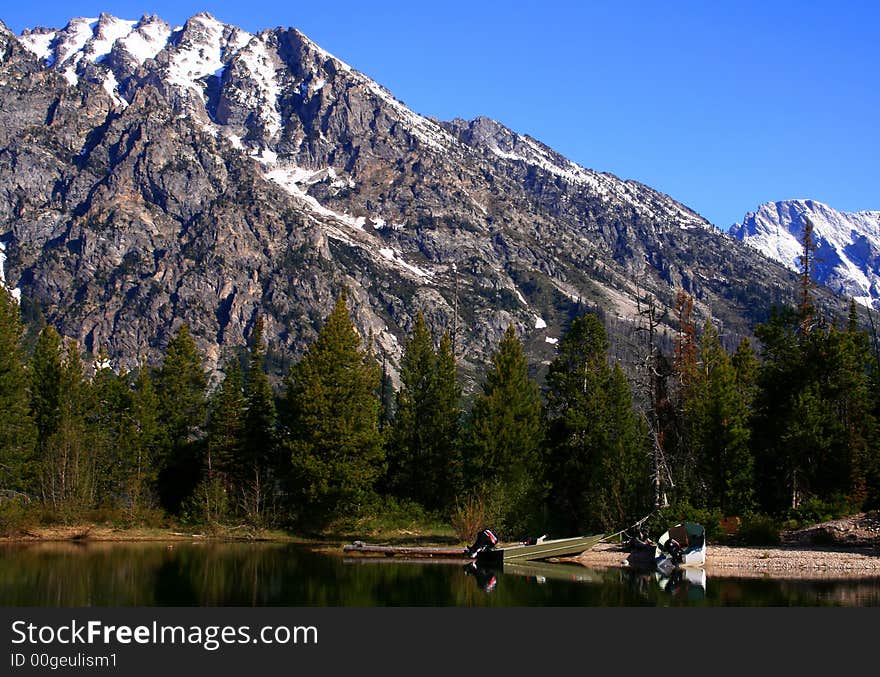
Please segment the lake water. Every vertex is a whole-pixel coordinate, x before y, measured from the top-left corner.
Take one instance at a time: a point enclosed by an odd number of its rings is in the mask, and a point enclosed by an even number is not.
[[[457,561],[399,561],[394,558],[353,558],[317,553],[296,545],[260,543],[63,543],[0,546],[0,606],[80,607],[175,606],[256,606],[366,607],[404,606],[505,607],[561,606],[623,607],[636,606],[880,606],[880,577],[859,579],[781,580],[706,576],[700,569],[681,580],[659,579],[654,575],[626,570],[601,572],[564,564],[523,565],[498,571],[471,568]]]

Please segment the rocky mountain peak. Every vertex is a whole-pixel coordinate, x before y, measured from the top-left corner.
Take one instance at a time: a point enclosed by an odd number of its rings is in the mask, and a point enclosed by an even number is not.
[[[393,373],[419,310],[436,333],[455,330],[457,353],[466,372],[482,366],[509,325],[518,327],[534,364],[547,363],[567,322],[586,308],[602,313],[621,346],[628,345],[645,293],[669,309],[679,288],[695,296],[698,317],[715,317],[733,342],[766,314],[769,304],[793,299],[796,276],[714,229],[686,206],[647,186],[579,166],[538,141],[487,118],[442,123],[415,113],[378,83],[326,52],[294,28],[276,28],[252,34],[201,13],[176,29],[153,15],[134,22],[107,17],[73,20],[63,29],[35,29],[10,42],[25,46],[0,65],[0,95],[6,107],[0,125],[0,239],[6,243],[6,279],[20,290],[29,315],[46,319],[94,353],[103,347],[120,365],[135,366],[145,351],[153,357],[184,320],[213,364],[245,341],[257,315],[266,317],[266,337],[279,368],[301,353],[344,288],[362,335],[370,335]]]
[[[796,271],[803,251],[802,242],[805,223],[808,218],[813,225],[816,248],[816,272],[818,281],[830,287],[838,293],[855,298],[860,304],[880,308],[880,211],[841,212],[823,203],[809,199],[793,199],[762,204],[756,211],[747,213],[742,222],[731,227],[730,232],[734,237],[747,243],[768,258]]]

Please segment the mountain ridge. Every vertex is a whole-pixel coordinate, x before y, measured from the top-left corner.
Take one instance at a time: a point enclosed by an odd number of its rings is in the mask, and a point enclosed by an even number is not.
[[[880,309],[880,210],[864,210],[856,212],[842,212],[816,200],[806,199],[791,199],[762,204],[756,211],[747,213],[741,223],[731,226],[730,231],[733,236],[745,242],[767,257],[778,262],[792,270],[797,270],[798,258],[802,252],[801,244],[806,218],[813,224],[816,245],[816,279],[839,293],[853,298],[862,305]]]
[[[28,313],[53,323],[92,352],[104,347],[122,366],[134,367],[144,351],[153,359],[180,323],[186,320],[213,368],[247,337],[257,314],[266,316],[266,335],[281,367],[304,349],[343,288],[348,290],[356,324],[394,369],[418,310],[435,331],[455,330],[461,365],[475,374],[511,322],[518,327],[533,361],[545,364],[570,317],[587,309],[602,313],[625,357],[645,295],[655,298],[671,333],[675,292],[682,290],[695,297],[697,317],[723,325],[727,341],[737,341],[777,303],[792,303],[797,277],[776,263],[768,262],[676,200],[645,185],[578,166],[541,143],[489,119],[435,121],[412,112],[383,87],[322,49],[296,29],[274,28],[251,34],[201,13],[176,29],[154,16],[131,23],[102,14],[97,21],[73,20],[63,29],[37,29],[18,38],[7,33],[0,72],[0,177],[6,183],[0,205],[0,239],[7,244],[6,275],[21,290]],[[823,293],[822,302],[839,309],[841,299]]]

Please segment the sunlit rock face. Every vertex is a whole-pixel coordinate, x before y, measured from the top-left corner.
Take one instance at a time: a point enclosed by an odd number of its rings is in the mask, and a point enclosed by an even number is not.
[[[20,290],[25,316],[50,322],[95,355],[102,347],[121,368],[158,358],[171,335],[186,321],[213,368],[248,338],[256,316],[264,315],[272,365],[280,374],[310,343],[340,292],[348,291],[354,322],[393,375],[419,310],[436,333],[452,331],[467,387],[472,387],[508,325],[517,326],[533,365],[548,363],[570,318],[587,310],[602,313],[618,359],[635,364],[639,334],[634,330],[648,295],[656,301],[658,319],[672,330],[675,293],[681,289],[694,296],[698,322],[713,317],[731,343],[748,334],[774,303],[793,302],[797,276],[717,229],[682,204],[650,187],[577,165],[537,141],[489,119],[439,121],[416,114],[375,81],[332,56],[291,27],[252,34],[201,13],[175,27],[152,15],[129,21],[109,16],[73,19],[63,28],[35,28],[17,37],[0,29],[0,239],[4,244],[5,284]]]

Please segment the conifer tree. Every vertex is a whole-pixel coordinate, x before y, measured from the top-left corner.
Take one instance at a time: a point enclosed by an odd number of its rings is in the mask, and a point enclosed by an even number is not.
[[[211,399],[210,413],[205,444],[205,465],[202,471],[202,480],[197,490],[196,505],[203,516],[211,522],[218,522],[227,517],[232,508],[231,497],[234,493],[232,481],[232,471],[242,454],[245,420],[245,402],[241,369],[237,358],[233,357],[227,361],[223,380]]]
[[[459,451],[461,390],[457,377],[450,336],[445,333],[439,347],[435,350],[433,338],[422,314],[418,312],[412,335],[405,344],[400,373],[401,387],[397,394],[395,425],[392,434],[392,450],[389,462],[389,484],[397,495],[414,500],[431,510],[450,507],[458,487],[461,469]]]
[[[757,380],[760,367],[760,363],[749,339],[745,337],[740,341],[731,360],[732,365],[736,373],[737,385],[740,395],[750,415],[753,413],[754,405],[757,394]]]
[[[548,433],[551,451],[552,501],[559,517],[569,529],[581,532],[626,527],[617,521],[622,513],[634,515],[639,511],[639,506],[627,505],[618,497],[640,495],[638,487],[647,485],[648,477],[628,474],[641,464],[627,462],[645,454],[641,433],[631,431],[637,420],[622,394],[620,376],[607,362],[608,341],[603,324],[593,314],[574,319],[560,342],[558,355],[549,367],[547,399]]]
[[[673,390],[671,400],[671,430],[675,432],[670,437],[668,446],[672,450],[673,470],[675,478],[676,500],[680,503],[701,504],[705,497],[705,489],[698,486],[699,478],[695,471],[698,464],[696,454],[698,443],[694,436],[703,396],[698,360],[698,346],[695,323],[693,317],[693,296],[679,290],[676,297],[676,309],[678,328],[673,350],[672,373]]]
[[[87,387],[84,381],[84,368],[77,343],[69,340],[59,376],[59,396],[57,426],[46,441],[46,453],[42,465],[44,493],[55,510],[70,518],[76,517],[82,510],[93,506],[96,498],[99,462],[99,457],[86,420],[88,396]]]
[[[31,413],[28,376],[25,366],[25,358],[22,345],[23,331],[18,302],[0,283],[0,490],[25,494],[31,494],[36,473],[33,462],[35,438],[35,429]]]
[[[307,349],[302,359],[292,367],[287,379],[284,404],[288,428],[284,446],[290,455],[292,482],[298,503],[299,517],[321,524],[340,517],[356,515],[372,497],[375,482],[383,468],[384,455],[378,423],[378,399],[376,394],[380,374],[375,362],[359,346],[361,341],[350,319],[345,294],[341,294],[315,341]]]
[[[676,310],[678,322],[678,331],[675,342],[673,361],[673,368],[681,388],[685,391],[692,380],[697,369],[697,348],[696,329],[693,318],[693,297],[683,291],[679,291],[676,296]]]
[[[62,363],[63,359],[62,339],[54,327],[47,325],[40,332],[31,361],[31,407],[36,428],[36,447],[39,464],[40,489],[43,501],[50,502],[49,468],[48,464],[50,456],[49,442],[58,430],[61,412]]]
[[[87,420],[94,453],[96,457],[98,477],[98,499],[101,504],[127,509],[132,518],[135,514],[129,492],[131,485],[131,475],[135,472],[140,443],[136,424],[132,416],[133,394],[126,372],[115,373],[111,367],[106,352],[102,347],[95,362],[95,372],[91,381],[86,384],[87,400]]]
[[[652,472],[647,427],[635,409],[630,385],[620,365],[616,362],[612,367],[608,384],[609,424],[608,452],[603,456],[603,470],[599,481],[603,484],[601,493],[604,530],[628,526],[644,516],[646,507],[651,505],[651,484],[649,480]]]
[[[429,475],[433,478],[435,499],[421,501],[427,508],[446,509],[451,507],[460,489],[462,480],[461,437],[461,403],[462,389],[457,374],[457,367],[454,355],[451,334],[446,330],[441,337],[437,350],[433,392],[434,414],[431,426],[436,435],[430,459]]]
[[[870,493],[869,487],[872,467],[876,464],[880,431],[872,400],[872,384],[871,375],[872,359],[869,333],[860,327],[855,302],[851,301],[850,311],[846,330],[841,332],[830,331],[833,349],[827,352],[837,356],[835,369],[829,381],[831,396],[837,403],[838,418],[845,432],[847,445],[847,453],[844,462],[847,474],[847,485],[843,491],[854,509],[862,509],[867,503]]]
[[[280,490],[280,480],[287,474],[288,462],[280,453],[277,436],[277,413],[274,394],[265,369],[266,350],[264,343],[264,323],[262,317],[256,317],[250,340],[248,366],[244,390],[246,408],[242,456],[238,463],[235,474],[238,490],[246,516],[253,522],[262,522],[265,518],[266,507],[271,498]]]
[[[803,218],[804,222],[803,232],[801,238],[801,253],[799,257],[800,273],[800,295],[798,309],[800,330],[805,334],[809,334],[814,325],[816,312],[814,297],[815,283],[814,279],[815,265],[815,256],[817,247],[814,236],[814,227],[812,222],[805,214]]]
[[[206,394],[207,380],[202,359],[187,325],[183,324],[170,341],[166,349],[163,363],[156,376],[155,384],[160,405],[162,428],[164,440],[159,481],[161,497],[166,508],[175,513],[185,498],[191,494],[198,480],[203,464],[203,438],[207,415],[207,401]]]
[[[760,505],[764,511],[777,515],[797,504],[801,472],[799,468],[798,451],[783,443],[783,436],[790,431],[795,415],[796,394],[809,382],[809,364],[805,364],[798,341],[798,318],[792,310],[773,308],[768,322],[757,326],[754,333],[761,343],[761,365],[758,376],[752,426],[754,443],[756,488]]]
[[[380,409],[380,427],[383,431],[390,431],[394,423],[396,414],[395,409],[395,391],[391,375],[388,368],[386,359],[383,357],[379,389]]]
[[[465,467],[468,489],[481,491],[490,505],[499,506],[500,518],[497,527],[519,535],[542,526],[531,522],[539,518],[545,495],[542,408],[539,386],[528,374],[528,364],[514,326],[510,325],[503,336],[487,370],[481,391],[475,399],[468,426]]]
[[[159,398],[154,386],[152,374],[145,361],[141,361],[131,397],[131,416],[136,435],[135,455],[131,460],[132,465],[127,476],[127,493],[133,515],[138,515],[153,506],[157,491],[156,484],[158,477],[157,461],[160,457],[163,438],[159,419],[160,413]]]
[[[702,368],[698,382],[698,393],[691,410],[695,417],[693,438],[700,466],[696,473],[703,477],[706,502],[711,507],[719,507],[728,515],[739,515],[753,508],[754,465],[750,447],[749,411],[738,385],[736,371],[728,354],[721,344],[717,331],[711,321],[706,323],[700,346]]]
[[[224,371],[224,378],[211,399],[210,412],[206,441],[206,458],[205,471],[208,477],[220,476],[224,484],[228,482],[232,468],[242,454],[242,443],[244,435],[245,402],[241,369],[237,359],[233,357],[227,361]]]

